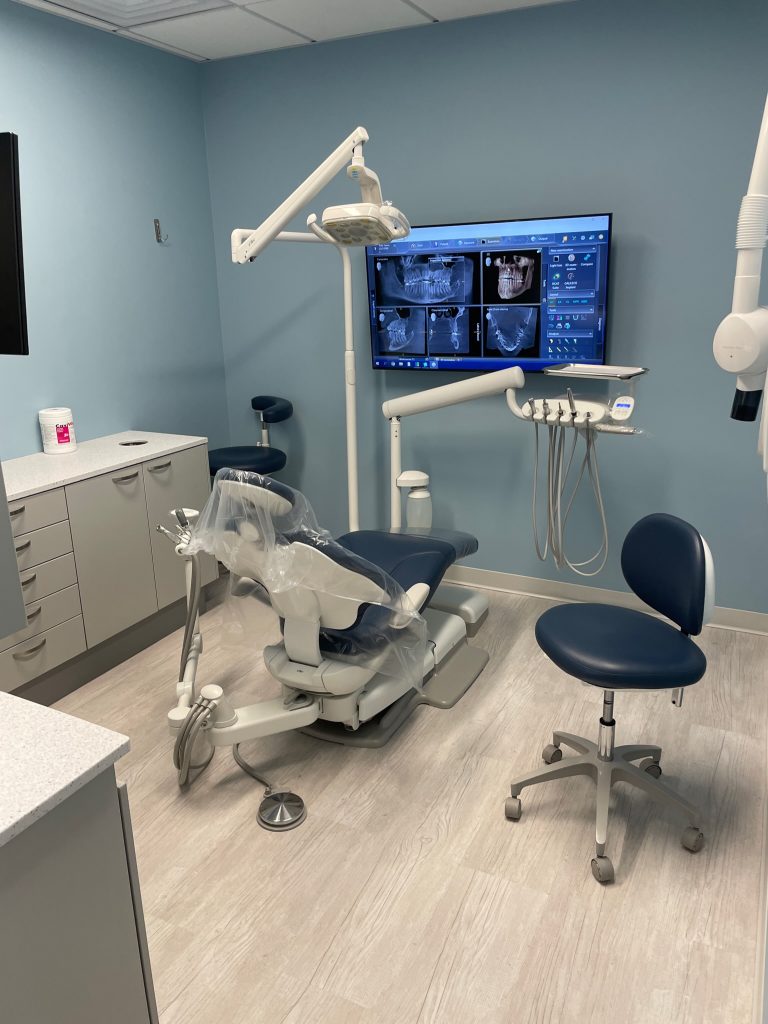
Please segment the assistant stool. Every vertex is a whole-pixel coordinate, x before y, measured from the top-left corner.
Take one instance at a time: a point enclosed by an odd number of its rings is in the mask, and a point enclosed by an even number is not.
[[[661,747],[648,745],[615,746],[614,691],[673,689],[673,703],[680,707],[684,688],[698,682],[706,670],[706,657],[690,637],[700,633],[714,606],[714,570],[711,554],[703,537],[687,522],[666,514],[646,516],[629,531],[622,548],[621,565],[626,582],[645,603],[680,627],[639,611],[601,604],[567,604],[550,609],[538,619],[535,632],[540,647],[556,665],[573,677],[603,690],[603,709],[596,742],[558,730],[541,756],[548,766],[515,779],[505,806],[506,818],[517,821],[522,816],[521,792],[527,786],[576,775],[590,775],[597,786],[596,831],[596,854],[591,863],[594,877],[603,884],[614,881],[614,867],[605,852],[611,785],[624,781],[644,791],[653,799],[678,811],[689,823],[682,836],[683,847],[697,853],[704,843],[700,811],[659,780]],[[571,748],[576,755],[563,758],[562,745]]]
[[[209,451],[209,466],[211,475],[224,468],[258,473],[262,475],[268,475],[284,468],[287,460],[286,453],[270,445],[269,425],[286,420],[293,415],[293,407],[291,402],[275,396],[262,395],[254,397],[251,401],[251,408],[259,413],[261,426],[261,440],[257,445],[245,446],[232,446]]]

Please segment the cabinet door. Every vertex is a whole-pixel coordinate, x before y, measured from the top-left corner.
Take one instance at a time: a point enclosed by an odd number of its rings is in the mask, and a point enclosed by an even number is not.
[[[156,531],[157,523],[172,529],[174,521],[168,513],[178,507],[202,509],[208,499],[210,486],[207,451],[202,445],[147,462],[143,467],[155,576],[158,605],[162,608],[182,598],[185,593],[184,560],[177,555],[171,540]],[[203,555],[201,562],[203,584],[210,582],[217,576],[216,561],[211,557]]]
[[[66,486],[66,495],[88,647],[92,647],[157,611],[157,603],[142,468],[139,464]]]

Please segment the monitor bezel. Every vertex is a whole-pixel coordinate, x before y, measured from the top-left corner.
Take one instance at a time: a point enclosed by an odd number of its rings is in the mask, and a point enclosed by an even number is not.
[[[609,330],[609,322],[612,251],[613,247],[613,211],[593,213],[569,214],[505,218],[487,220],[451,221],[440,223],[411,225],[412,229],[458,227],[519,223],[538,221],[601,217],[608,217],[608,254],[605,277],[605,316],[603,358],[600,362],[594,361],[584,361],[583,365],[590,366],[607,365]],[[504,368],[518,366],[527,373],[542,373],[551,366],[562,365],[554,360],[541,367],[535,369],[526,364],[531,361],[510,359],[503,367],[474,368],[457,366],[453,367],[423,368],[387,366],[375,366],[375,342],[369,304],[372,285],[369,258],[369,250],[373,246],[365,246],[366,279],[366,301],[369,332],[371,369],[381,372],[442,373],[478,374],[495,372]]]

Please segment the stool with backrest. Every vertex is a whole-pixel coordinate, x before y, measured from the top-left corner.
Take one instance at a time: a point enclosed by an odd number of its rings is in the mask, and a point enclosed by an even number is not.
[[[597,786],[596,854],[592,862],[592,873],[601,884],[614,881],[613,865],[605,852],[611,785],[624,781],[646,792],[651,798],[679,812],[688,822],[682,837],[683,847],[695,853],[703,846],[700,811],[659,780],[661,747],[648,745],[615,746],[614,691],[673,690],[673,703],[680,705],[684,689],[703,678],[707,658],[690,637],[699,635],[714,606],[714,571],[711,553],[701,534],[687,522],[668,514],[652,514],[639,521],[628,533],[621,552],[621,568],[628,585],[644,602],[674,624],[637,610],[602,604],[566,604],[551,609],[538,618],[535,636],[540,647],[559,668],[580,681],[603,689],[603,708],[596,742],[558,730],[542,755],[546,767],[515,779],[504,809],[508,820],[518,820],[523,810],[519,794],[527,786],[576,775],[590,775]],[[576,755],[563,758],[561,746],[572,748]]]
[[[256,445],[246,446],[230,446],[209,451],[209,464],[211,476],[223,468],[253,472],[263,475],[268,475],[283,469],[286,463],[286,454],[281,450],[271,446],[269,428],[271,424],[286,420],[293,415],[293,407],[291,402],[275,396],[261,395],[251,399],[251,407],[259,415],[261,426],[261,440]]]

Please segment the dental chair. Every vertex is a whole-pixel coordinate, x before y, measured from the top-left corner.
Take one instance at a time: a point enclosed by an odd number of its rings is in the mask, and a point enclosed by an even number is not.
[[[420,703],[444,709],[452,707],[481,673],[489,654],[468,644],[465,622],[457,615],[429,608],[430,599],[458,553],[472,546],[469,535],[441,531],[437,536],[364,531],[335,540],[318,526],[310,505],[302,494],[266,476],[224,469],[216,475],[212,494],[195,527],[179,531],[177,550],[190,563],[188,613],[177,694],[178,702],[167,717],[176,739],[174,759],[182,786],[189,781],[191,769],[204,769],[216,746],[232,746],[237,763],[250,774],[260,778],[238,753],[239,743],[297,728],[317,737],[351,745],[377,747],[386,742]],[[196,560],[200,551],[211,553],[230,570],[232,601],[267,600],[278,616],[283,640],[264,649],[264,661],[271,675],[282,685],[281,697],[235,709],[220,686],[211,683],[196,694],[195,677],[202,644],[199,623],[199,573]],[[303,819],[303,805],[295,793],[273,793],[270,788],[260,813],[259,822],[269,829],[292,827]],[[212,747],[208,760],[193,762],[193,749],[204,736]]]
[[[591,863],[593,875],[602,884],[614,882],[614,867],[605,853],[611,786],[622,781],[644,791],[651,799],[678,812],[688,823],[682,835],[682,845],[693,854],[703,847],[702,812],[659,780],[661,773],[661,747],[643,744],[614,746],[615,722],[613,717],[614,691],[673,690],[672,703],[680,707],[685,689],[699,681],[706,670],[706,657],[691,637],[700,634],[714,607],[714,572],[712,556],[704,538],[689,523],[668,514],[646,516],[629,531],[621,552],[621,569],[629,586],[643,601],[670,622],[636,610],[600,604],[566,604],[548,610],[536,622],[536,638],[542,650],[560,669],[582,682],[604,690],[597,742],[557,730],[541,754],[546,766],[514,780],[505,807],[506,818],[518,822],[522,813],[520,794],[525,787],[575,775],[589,775],[596,782],[596,854]],[[572,748],[575,756],[563,757],[562,746]]]

